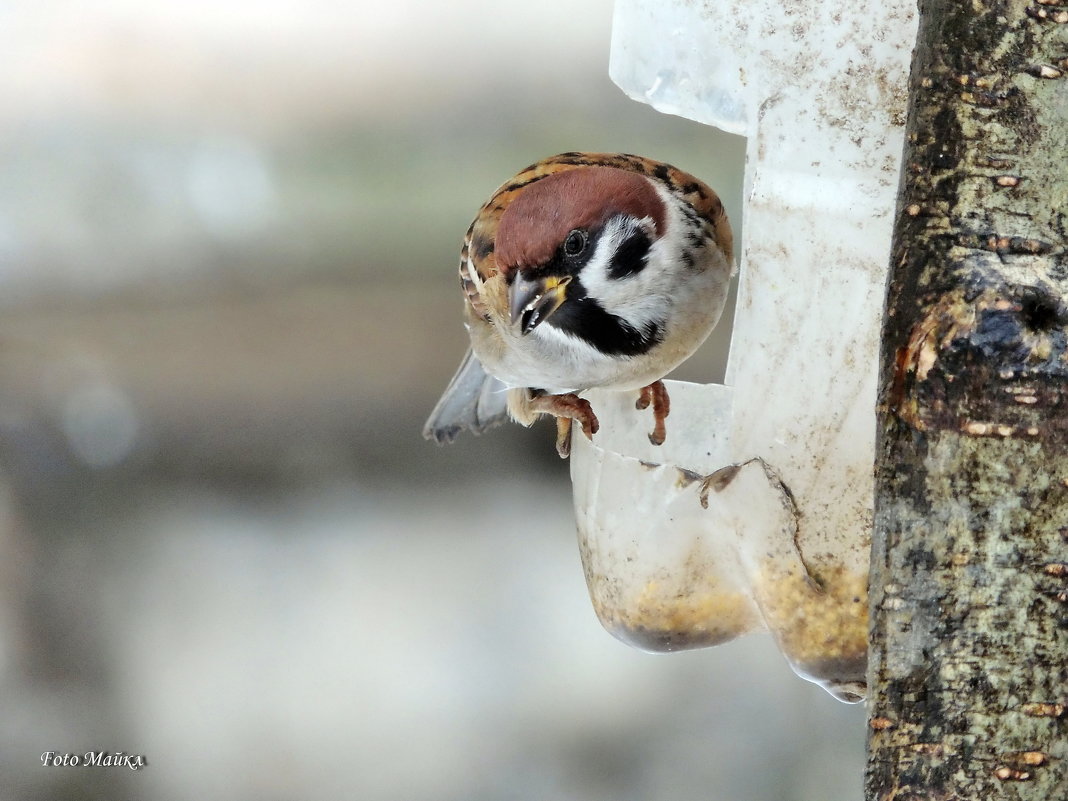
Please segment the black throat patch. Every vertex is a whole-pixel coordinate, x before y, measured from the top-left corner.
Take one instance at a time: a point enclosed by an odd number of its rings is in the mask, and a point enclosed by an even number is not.
[[[637,356],[645,353],[662,341],[664,334],[662,322],[651,321],[639,330],[628,323],[622,318],[608,312],[595,300],[587,296],[580,280],[576,277],[568,288],[568,300],[544,324],[555,328],[585,341],[598,350],[611,356]]]

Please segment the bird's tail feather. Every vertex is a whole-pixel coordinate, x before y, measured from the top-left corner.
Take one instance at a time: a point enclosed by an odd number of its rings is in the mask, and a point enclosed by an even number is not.
[[[464,429],[479,434],[507,420],[507,388],[502,382],[486,373],[483,366],[469,349],[467,354],[428,419],[423,430],[423,436],[440,444],[450,442]]]

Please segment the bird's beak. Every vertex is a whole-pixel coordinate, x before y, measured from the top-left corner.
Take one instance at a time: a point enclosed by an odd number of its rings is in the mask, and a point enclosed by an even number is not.
[[[510,288],[510,318],[513,325],[520,324],[522,335],[529,334],[536,326],[543,322],[561,306],[565,299],[567,286],[571,280],[571,276],[551,276],[541,279],[529,279],[518,274]]]

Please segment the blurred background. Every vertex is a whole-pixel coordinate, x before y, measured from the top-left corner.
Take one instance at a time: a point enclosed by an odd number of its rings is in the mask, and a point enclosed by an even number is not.
[[[566,464],[555,457],[551,426],[502,429],[440,449],[423,441],[419,429],[466,348],[455,274],[461,236],[481,202],[504,180],[533,160],[564,150],[629,151],[672,162],[718,187],[738,227],[743,141],[629,101],[607,78],[612,2],[508,4],[471,0],[442,4],[341,2],[337,0],[96,0],[0,4],[0,799],[288,799],[326,796],[364,800],[721,799],[842,801],[860,798],[864,716],[793,676],[768,639],[755,636],[712,650],[656,657],[630,650],[601,630],[588,602],[575,542]],[[144,754],[146,769],[42,767],[42,752]],[[722,378],[726,326],[679,374],[701,382]]]

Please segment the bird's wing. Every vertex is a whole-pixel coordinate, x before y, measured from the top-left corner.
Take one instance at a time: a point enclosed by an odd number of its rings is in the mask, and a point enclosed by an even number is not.
[[[424,438],[435,440],[438,444],[450,443],[462,430],[469,430],[475,434],[479,434],[507,420],[507,389],[502,382],[486,373],[478,359],[469,349],[465,358],[429,417],[423,429]]]

